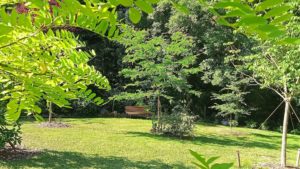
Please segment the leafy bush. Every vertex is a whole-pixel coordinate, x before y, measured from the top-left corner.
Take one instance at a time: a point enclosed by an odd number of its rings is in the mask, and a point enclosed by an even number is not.
[[[266,123],[262,123],[261,128],[263,130],[269,130],[270,128],[268,124]],[[282,128],[282,126],[280,127]],[[282,129],[281,130],[282,133]]]
[[[296,129],[298,128],[291,130],[290,134],[291,133],[296,135],[300,135],[300,129]]]
[[[22,139],[21,136],[21,128],[19,123],[15,123],[11,126],[8,126],[5,122],[4,118],[0,116],[0,149],[4,148],[6,144],[9,144],[14,150],[17,144],[21,144]]]
[[[233,127],[237,127],[238,125],[238,121],[234,120],[230,120],[229,123],[230,126]]]
[[[194,164],[200,168],[201,169],[228,169],[232,168],[233,164],[234,163],[213,163],[218,159],[220,158],[218,157],[211,157],[208,159],[206,159],[203,155],[199,154],[198,153],[191,150],[190,151],[191,155],[196,159],[198,163],[194,162],[192,163]]]
[[[252,120],[251,121],[247,121],[246,123],[246,127],[250,128],[254,128],[253,129],[258,127],[257,122],[256,122]]]
[[[186,137],[193,136],[193,133],[194,123],[196,119],[196,116],[192,116],[187,114],[188,113],[173,113],[171,114],[162,116],[159,122],[160,122],[160,125],[158,125],[158,121],[154,121],[153,123],[153,127],[152,131],[154,132],[163,134],[171,136],[182,137]]]

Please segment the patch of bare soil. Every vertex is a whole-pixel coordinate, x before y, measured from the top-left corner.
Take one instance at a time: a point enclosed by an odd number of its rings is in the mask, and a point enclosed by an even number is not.
[[[65,123],[59,122],[43,122],[39,124],[39,127],[46,128],[68,128],[72,126],[70,125]]]
[[[14,150],[11,148],[3,148],[5,149],[0,149],[0,160],[7,161],[16,160],[29,159],[41,153],[41,151],[35,150],[31,150],[19,148],[17,148]]]

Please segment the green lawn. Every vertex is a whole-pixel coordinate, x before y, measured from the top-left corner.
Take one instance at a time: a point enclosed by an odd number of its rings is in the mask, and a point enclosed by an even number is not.
[[[0,168],[52,168],[57,169],[98,168],[109,168],[113,169],[132,168],[194,168],[191,164],[193,159],[187,150],[191,149],[208,156],[220,155],[222,162],[236,162],[236,152],[238,149],[241,153],[241,160],[244,168],[249,168],[257,163],[264,162],[279,162],[280,144],[281,139],[279,133],[248,129],[238,128],[231,129],[227,127],[202,124],[197,125],[195,139],[183,140],[159,136],[155,136],[149,133],[151,126],[151,120],[124,119],[102,118],[97,119],[65,119],[62,120],[72,125],[72,128],[57,129],[39,128],[36,123],[26,123],[23,127],[23,143],[27,148],[43,150],[42,154],[31,159],[7,162],[0,160]],[[300,146],[300,136],[289,135],[288,145],[288,154],[289,164],[294,164],[297,150]]]

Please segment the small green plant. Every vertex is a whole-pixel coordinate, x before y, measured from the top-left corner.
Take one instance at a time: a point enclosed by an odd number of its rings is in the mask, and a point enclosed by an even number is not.
[[[16,122],[11,125],[13,126],[8,126],[5,121],[3,117],[0,117],[0,149],[5,148],[6,144],[9,144],[14,151],[16,149],[16,145],[21,144],[22,139],[21,136],[21,129],[20,124]]]
[[[267,123],[263,123],[261,126],[261,129],[264,130],[269,130],[270,128],[268,124]],[[282,126],[280,126],[281,128],[280,127],[280,132],[282,132]]]
[[[206,159],[203,155],[199,154],[198,153],[191,150],[190,151],[191,155],[197,160],[197,162],[193,162],[193,164],[197,166],[201,169],[228,169],[232,168],[233,164],[234,163],[215,163],[216,160],[220,158],[218,157],[211,157],[207,159]]]
[[[294,129],[289,132],[295,135],[300,135],[300,129]]]
[[[258,126],[257,122],[256,122],[252,120],[246,122],[246,126],[249,128],[253,128],[253,129],[258,127]]]
[[[238,125],[238,121],[234,120],[230,120],[229,123],[230,126],[233,127],[237,127]]]

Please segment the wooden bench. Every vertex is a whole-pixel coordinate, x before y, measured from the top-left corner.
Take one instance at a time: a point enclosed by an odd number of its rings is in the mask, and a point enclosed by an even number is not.
[[[145,109],[145,107],[141,106],[125,106],[125,110],[126,114],[130,116],[130,117],[133,116],[138,116],[147,117],[151,116],[151,113],[147,112]]]

